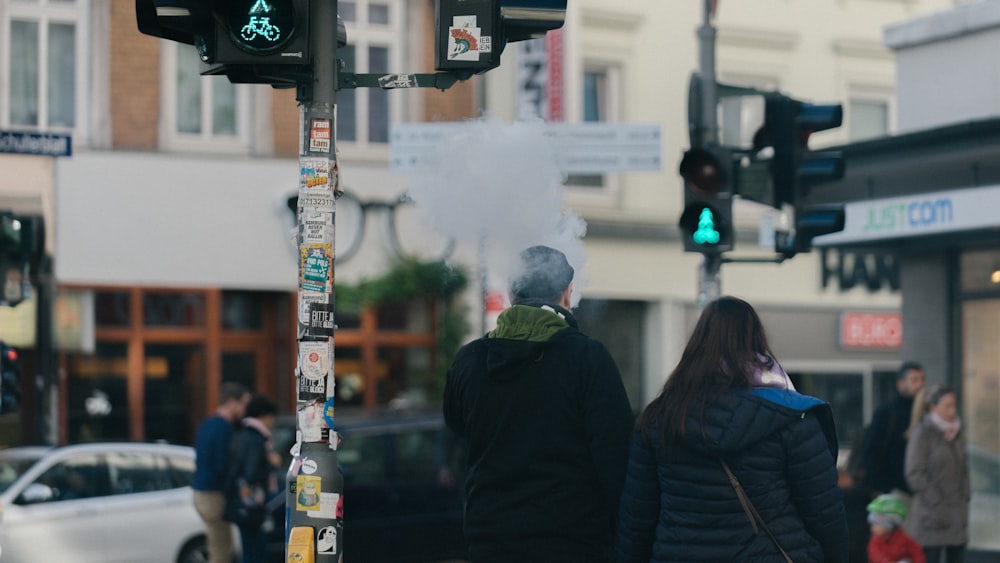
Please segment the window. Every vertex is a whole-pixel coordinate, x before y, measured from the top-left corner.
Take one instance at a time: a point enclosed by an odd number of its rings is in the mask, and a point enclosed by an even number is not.
[[[885,136],[889,133],[889,105],[887,101],[883,100],[851,99],[848,104],[846,119],[850,141],[857,141]]]
[[[80,454],[67,459],[52,466],[40,476],[36,482],[51,488],[53,494],[50,501],[59,501],[76,500],[100,496],[104,496],[105,468],[99,461],[97,455],[91,454]]]
[[[337,50],[338,58],[343,59],[346,72],[359,73],[376,73],[399,72],[403,65],[401,39],[404,35],[403,4],[398,0],[341,0],[338,4],[338,11],[346,26],[349,45]],[[400,112],[398,93],[376,88],[341,89],[337,94],[337,141],[361,144],[388,144],[391,116]]]
[[[620,82],[620,73],[617,67],[605,64],[585,64],[582,82],[582,122],[614,122],[618,120],[618,105]],[[603,188],[608,186],[610,180],[606,174],[568,174],[566,184],[574,187],[589,188]]]
[[[112,494],[119,495],[168,490],[175,487],[170,470],[164,457],[148,452],[109,452],[107,456]]]
[[[765,115],[765,104],[764,97],[760,95],[749,95],[745,96],[719,96],[717,123],[719,131],[719,140],[722,145],[749,149],[753,147],[753,137],[764,123]],[[750,76],[739,76],[727,75],[722,83],[750,88],[764,92],[777,90],[777,84],[775,80],[762,77]]]
[[[83,124],[79,118],[87,104],[81,78],[87,76],[86,64],[89,58],[82,47],[85,43],[82,14],[86,11],[87,0],[40,0],[24,1],[0,0],[0,39],[0,58],[0,69],[4,69],[6,76],[0,79],[0,84],[5,86],[0,93],[0,126],[27,129],[73,131]]]
[[[175,150],[202,150],[208,147],[217,152],[248,152],[252,141],[252,117],[250,109],[254,85],[232,84],[226,76],[200,76],[201,64],[195,48],[190,45],[164,41],[162,51],[162,76],[163,92],[161,109],[164,119],[161,134],[162,145]]]

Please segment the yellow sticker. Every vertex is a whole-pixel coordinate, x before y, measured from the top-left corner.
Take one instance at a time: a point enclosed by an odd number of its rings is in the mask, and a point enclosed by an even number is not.
[[[297,478],[296,510],[303,511],[318,510],[320,506],[321,477],[312,475],[299,475]]]

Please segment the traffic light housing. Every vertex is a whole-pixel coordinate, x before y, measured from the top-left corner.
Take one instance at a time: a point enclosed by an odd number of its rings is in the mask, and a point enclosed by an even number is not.
[[[542,37],[547,32],[562,27],[568,0],[435,0],[435,52],[436,70],[457,72],[471,75],[485,72],[500,65],[500,57],[507,43]]]
[[[684,209],[679,221],[679,227],[682,233],[685,251],[707,254],[716,254],[732,250],[734,234],[732,207],[733,152],[719,147],[697,147],[686,151],[680,165],[680,173],[684,181]]]
[[[33,216],[23,216],[4,210],[0,215],[0,304],[15,306],[27,298],[30,287],[30,276],[38,274],[41,259],[44,254],[44,224],[41,217]]]
[[[21,376],[17,350],[0,341],[0,414],[6,414],[19,411],[21,402]]]
[[[843,205],[832,204],[821,206],[811,206],[796,211],[795,231],[776,234],[775,241],[775,250],[786,257],[790,257],[802,252],[807,252],[811,250],[813,238],[823,235],[842,231],[845,225],[845,211]]]
[[[311,0],[136,0],[137,29],[145,34],[195,46],[201,61],[207,65],[201,73],[207,75],[227,75],[232,83],[265,83],[277,86],[290,86],[308,78],[311,59],[309,33]],[[343,45],[346,41],[346,34],[338,20],[337,36]]]
[[[841,127],[843,115],[842,104],[810,104],[777,93],[767,95],[765,99],[765,122],[754,141],[754,151],[770,146],[774,149],[770,163],[772,186],[771,206],[779,209],[788,204],[798,207],[801,199],[811,186],[841,179],[845,171],[844,159],[841,151],[811,151],[808,146],[809,137],[812,133]]]

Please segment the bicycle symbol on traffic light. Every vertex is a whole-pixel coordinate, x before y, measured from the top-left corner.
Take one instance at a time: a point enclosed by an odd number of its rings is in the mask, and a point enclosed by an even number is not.
[[[252,41],[259,35],[269,41],[276,41],[280,36],[280,31],[278,27],[271,24],[269,17],[261,17],[251,16],[249,23],[244,26],[241,30],[241,37],[246,41]]]

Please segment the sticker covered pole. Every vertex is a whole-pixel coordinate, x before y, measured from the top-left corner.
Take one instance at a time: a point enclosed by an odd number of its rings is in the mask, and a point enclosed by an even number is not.
[[[297,84],[300,113],[299,178],[297,211],[298,279],[298,364],[296,370],[296,406],[298,439],[287,475],[286,504],[286,561],[333,563],[343,560],[343,479],[337,460],[337,438],[334,421],[334,302],[335,211],[340,185],[335,146],[335,86],[337,82],[337,34],[329,31],[337,29],[337,0],[310,1],[310,42],[312,53],[312,72],[309,80]]]

